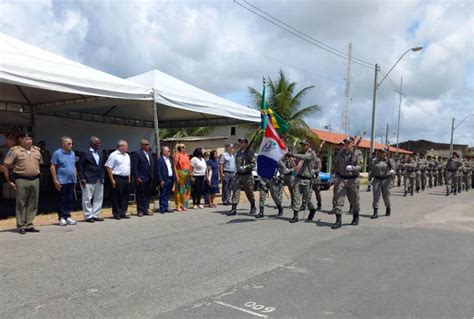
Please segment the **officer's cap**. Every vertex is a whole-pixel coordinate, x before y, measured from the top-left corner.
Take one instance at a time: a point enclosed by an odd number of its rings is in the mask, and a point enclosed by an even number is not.
[[[25,132],[23,132],[19,134],[18,137],[19,138],[27,138],[27,137],[31,138],[33,137],[32,134]]]
[[[247,138],[243,137],[242,137],[238,139],[238,142],[241,143],[247,143],[248,145],[248,141]]]
[[[308,145],[310,145],[310,143],[305,139],[304,139],[300,141],[299,144]]]
[[[350,136],[346,136],[348,137],[344,138],[343,143],[352,143],[354,142],[354,138]]]

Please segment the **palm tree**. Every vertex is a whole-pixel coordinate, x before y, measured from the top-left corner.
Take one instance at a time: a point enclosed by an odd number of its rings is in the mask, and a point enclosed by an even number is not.
[[[303,98],[314,86],[308,86],[295,93],[297,83],[290,81],[281,69],[279,72],[279,78],[276,82],[269,78],[267,83],[269,88],[267,102],[268,107],[279,114],[289,125],[289,129],[285,134],[288,146],[295,145],[302,139],[307,139],[315,141],[315,137],[309,129],[309,125],[306,123],[305,118],[321,110],[319,106],[315,104],[307,106],[302,106]],[[255,107],[260,110],[262,96],[260,90],[249,87],[249,91]],[[263,136],[262,130],[260,130],[255,137],[254,147],[258,147]],[[252,129],[256,129],[256,125],[252,125]]]

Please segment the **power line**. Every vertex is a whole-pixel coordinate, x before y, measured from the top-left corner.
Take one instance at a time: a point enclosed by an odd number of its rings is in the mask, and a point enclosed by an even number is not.
[[[323,75],[316,72],[310,71],[298,66],[289,63],[269,55],[265,53],[258,53],[254,50],[250,50],[244,47],[239,43],[225,39],[222,40],[228,43],[233,44],[239,47],[239,52],[243,52],[252,55],[260,57],[264,57],[270,60],[272,60],[294,69],[332,82],[339,83],[342,79],[338,79]],[[167,11],[165,17],[169,17],[171,15],[180,20],[184,22],[186,25],[199,28],[204,29],[202,25],[195,23],[191,23],[180,16],[172,12]]]
[[[288,24],[274,16],[254,5],[248,1],[247,0],[243,0],[245,3],[267,16],[276,21],[296,32],[316,42],[329,49],[337,52],[347,57],[349,57],[345,52],[337,49],[315,38]],[[362,63],[372,66],[374,64],[372,63],[364,60],[351,56],[351,60],[357,60]]]
[[[348,58],[347,54],[339,53],[324,46],[305,36],[302,36],[295,31],[289,29],[283,25],[272,20],[250,8],[237,1],[238,0],[233,0],[233,2],[257,16],[261,18],[283,30],[293,35],[310,44],[326,51],[345,60]],[[352,62],[359,65],[367,68],[371,69],[374,67],[370,63],[366,62],[361,62],[352,58]]]

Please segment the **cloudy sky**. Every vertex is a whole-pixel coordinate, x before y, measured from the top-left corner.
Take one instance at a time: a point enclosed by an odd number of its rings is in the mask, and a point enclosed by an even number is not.
[[[85,64],[121,77],[128,77],[153,69],[158,69],[192,84],[245,105],[251,104],[246,87],[260,88],[263,75],[275,79],[281,68],[300,88],[311,85],[316,86],[306,98],[305,104],[319,104],[323,111],[306,120],[312,127],[321,128],[329,124],[333,131],[340,131],[347,60],[320,49],[281,29],[241,7],[236,2],[249,6],[244,0],[182,1],[106,0],[0,0],[0,30],[19,39]],[[347,52],[348,44],[352,43],[354,57],[373,64],[380,63],[382,71],[387,71],[405,50],[422,45],[422,52],[409,52],[389,76],[397,84],[403,76],[403,90],[409,98],[403,98],[400,140],[413,139],[425,139],[448,143],[452,116],[459,119],[474,112],[474,1],[371,0],[246,0],[289,25],[342,52]],[[364,129],[370,130],[370,119],[374,68],[353,63],[351,76],[350,133],[355,133]],[[384,81],[378,90],[377,117],[377,135],[385,135],[385,126],[389,124],[389,140],[395,142],[399,95],[389,81]],[[456,130],[454,142],[474,145],[474,115]]]

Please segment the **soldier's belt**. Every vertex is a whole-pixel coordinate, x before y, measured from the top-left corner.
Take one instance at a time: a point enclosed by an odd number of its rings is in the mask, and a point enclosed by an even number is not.
[[[253,173],[238,173],[240,172],[236,173],[237,175],[242,176],[250,175]]]
[[[337,176],[343,179],[353,179],[359,177],[357,176],[345,176],[338,173],[336,173]]]
[[[448,171],[453,172],[457,172],[459,170],[455,169],[457,170],[452,170],[448,169]]]
[[[311,177],[307,177],[299,175],[298,175],[295,177],[301,179],[306,180],[310,180],[313,178]]]
[[[391,176],[383,176],[385,177],[379,176],[374,176],[375,179],[386,179],[390,177]]]
[[[32,176],[23,176],[16,174],[13,175],[15,179],[21,179],[28,180],[32,181],[37,179],[40,178],[40,175]]]

